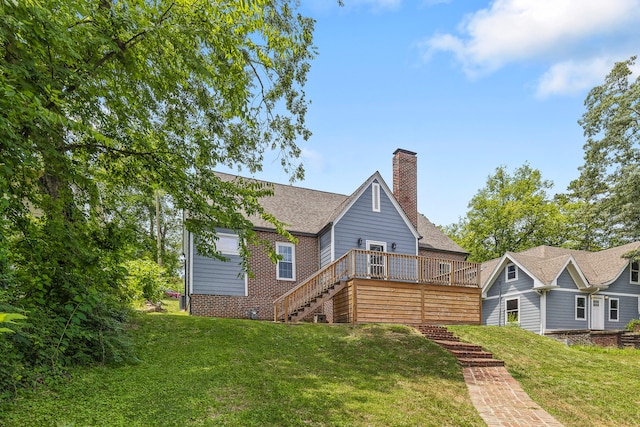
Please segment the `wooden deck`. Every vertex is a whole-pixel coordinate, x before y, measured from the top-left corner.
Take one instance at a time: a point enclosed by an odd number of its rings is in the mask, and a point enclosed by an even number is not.
[[[332,298],[334,302],[334,321],[351,323],[372,322],[398,323],[418,325],[423,324],[481,324],[481,290],[479,285],[480,265],[468,262],[361,250],[352,250],[312,276],[274,302],[274,320],[288,322],[302,319],[325,301]]]
[[[363,279],[355,279],[348,282],[346,287],[334,297],[334,322],[339,323],[396,323],[414,325],[442,324],[446,325],[457,324],[480,324],[482,316],[481,311],[481,289],[468,287],[433,285]]]

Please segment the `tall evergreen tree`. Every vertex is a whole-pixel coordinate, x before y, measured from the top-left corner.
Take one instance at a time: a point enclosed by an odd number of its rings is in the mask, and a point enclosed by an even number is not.
[[[583,128],[587,141],[584,147],[584,163],[580,168],[580,176],[569,185],[569,197],[580,206],[574,221],[583,225],[584,232],[581,241],[581,246],[585,249],[605,248],[640,239],[640,77],[632,78],[632,70],[636,57],[617,63],[601,85],[594,87],[589,93],[585,101],[586,111],[579,122]]]

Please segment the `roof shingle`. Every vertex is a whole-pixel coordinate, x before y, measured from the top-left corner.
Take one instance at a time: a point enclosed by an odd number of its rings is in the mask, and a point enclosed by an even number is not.
[[[273,215],[280,221],[286,224],[289,232],[298,233],[318,234],[324,227],[338,217],[371,178],[371,177],[350,195],[345,195],[327,192],[251,179],[255,181],[264,183],[272,186],[274,195],[260,200],[265,210]],[[467,252],[455,243],[423,215],[418,214],[418,232],[422,237],[418,246],[434,250],[467,254]],[[258,217],[249,218],[255,227],[273,229],[271,224]],[[239,176],[217,172],[216,175],[225,181],[232,181]]]

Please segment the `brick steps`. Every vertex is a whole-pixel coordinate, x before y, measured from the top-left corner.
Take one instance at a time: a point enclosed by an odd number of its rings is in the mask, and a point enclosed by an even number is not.
[[[473,344],[461,342],[459,338],[442,326],[430,326],[420,326],[416,328],[427,338],[431,340],[454,355],[457,359],[459,364],[464,367],[487,367],[504,366],[503,360],[494,359],[492,353],[483,350],[481,346]]]

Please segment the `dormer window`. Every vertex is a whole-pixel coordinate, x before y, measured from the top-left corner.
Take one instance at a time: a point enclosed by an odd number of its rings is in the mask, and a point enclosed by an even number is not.
[[[640,262],[636,261],[632,261],[630,265],[630,282],[634,284],[640,284]]]
[[[518,279],[518,270],[516,265],[512,263],[511,263],[506,266],[505,273],[505,281],[508,282],[514,281]]]
[[[372,183],[372,210],[375,212],[380,212],[380,184],[378,183]]]

